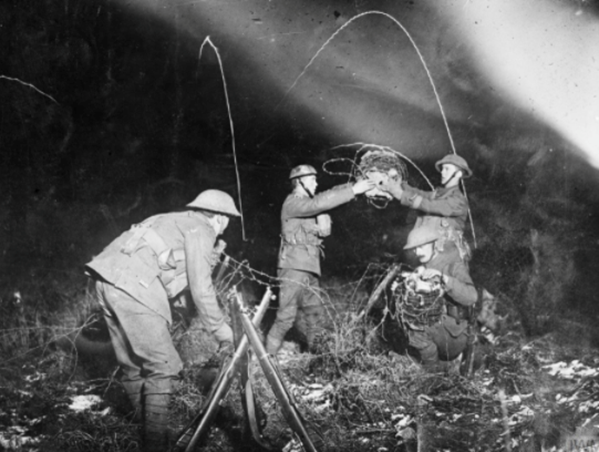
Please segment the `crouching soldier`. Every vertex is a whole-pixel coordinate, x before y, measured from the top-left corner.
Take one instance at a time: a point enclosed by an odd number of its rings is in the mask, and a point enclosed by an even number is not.
[[[440,361],[450,361],[456,358],[466,349],[468,338],[468,309],[477,301],[478,293],[457,248],[453,247],[440,250],[438,246],[441,235],[437,229],[429,226],[423,226],[412,230],[409,235],[404,250],[413,250],[417,258],[422,265],[412,274],[405,275],[401,288],[400,314],[404,331],[408,337],[409,351],[416,355],[426,369],[432,371],[443,370],[446,366]]]
[[[315,169],[309,165],[301,165],[292,169],[289,178],[292,184],[292,192],[284,202],[281,214],[282,229],[280,250],[278,260],[278,276],[280,284],[279,306],[275,321],[267,336],[266,347],[269,354],[276,355],[286,334],[294,325],[305,338],[309,349],[313,344],[313,339],[321,329],[324,308],[317,292],[319,287],[321,246],[323,238],[331,233],[331,219],[325,212],[350,201],[356,196],[374,188],[375,182],[365,179],[352,185],[344,184],[316,195],[317,182]],[[299,309],[303,312],[304,320],[303,324],[295,321]]]
[[[172,322],[169,300],[189,288],[201,321],[224,348],[233,342],[233,334],[218,303],[211,278],[212,258],[217,237],[225,231],[231,217],[240,216],[232,198],[220,190],[206,190],[187,206],[188,210],[153,216],[134,226],[116,239],[86,266],[87,272],[95,282],[97,299],[103,309],[115,353],[122,370],[122,383],[136,412],[142,417],[145,451],[163,451],[167,449],[168,403],[181,369],[182,363],[170,337],[169,326]]]

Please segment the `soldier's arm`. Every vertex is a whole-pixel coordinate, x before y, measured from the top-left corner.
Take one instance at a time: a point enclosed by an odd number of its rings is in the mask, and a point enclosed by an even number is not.
[[[352,200],[355,196],[351,185],[348,184],[339,186],[318,194],[312,198],[306,197],[300,197],[292,196],[288,197],[283,206],[283,215],[289,218],[294,218],[311,217],[323,212],[325,212]]]
[[[413,208],[430,214],[434,214],[446,217],[457,217],[466,215],[468,210],[468,205],[465,197],[460,194],[456,194],[443,198],[434,199],[417,196],[411,201]]]
[[[404,182],[405,183],[392,185],[385,188],[394,198],[400,201],[402,205],[427,213],[447,217],[459,217],[467,214],[468,206],[466,198],[458,191],[452,193],[445,197],[439,198],[435,198],[432,191],[426,191],[415,188]]]
[[[403,205],[412,207],[413,201],[416,197],[425,198],[431,198],[434,192],[430,191],[421,190],[411,186],[406,182],[398,182],[390,182],[382,187],[386,191],[390,194]]]
[[[225,321],[225,317],[218,303],[211,275],[211,258],[216,236],[212,234],[208,236],[200,230],[191,230],[185,234],[185,250],[188,280],[191,294],[198,312],[198,316],[203,325],[214,334],[218,342],[233,342],[233,334],[231,329]]]
[[[476,289],[465,265],[460,262],[451,265],[443,275],[444,282],[447,293],[455,302],[465,306],[472,306],[477,300],[478,294]]]

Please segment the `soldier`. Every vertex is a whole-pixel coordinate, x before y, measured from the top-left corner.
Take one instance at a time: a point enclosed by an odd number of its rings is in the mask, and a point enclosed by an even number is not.
[[[381,188],[387,191],[404,205],[422,212],[415,224],[415,228],[428,224],[437,228],[441,233],[438,244],[439,249],[443,249],[446,242],[453,243],[458,248],[461,258],[467,261],[470,256],[470,250],[463,236],[469,210],[467,198],[460,189],[459,185],[461,180],[472,176],[472,172],[464,158],[454,154],[450,154],[435,163],[435,167],[441,174],[441,186],[433,191],[425,191],[414,188],[406,183],[395,183]]]
[[[478,293],[468,272],[466,265],[460,257],[457,248],[453,247],[440,250],[438,246],[441,235],[437,229],[428,225],[413,229],[410,233],[404,250],[413,250],[422,267],[417,268],[411,276],[413,283],[407,282],[402,316],[411,351],[415,352],[425,368],[432,371],[440,370],[444,368],[440,361],[449,361],[458,357],[466,348],[468,336],[468,308],[477,301]]]
[[[267,336],[266,347],[269,354],[276,355],[285,335],[295,323],[298,330],[304,335],[309,348],[313,345],[313,341],[321,326],[324,307],[317,293],[321,271],[320,260],[322,239],[331,233],[331,224],[330,217],[323,213],[352,200],[356,196],[373,188],[375,183],[367,179],[359,181],[353,185],[347,184],[337,186],[330,190],[315,195],[317,186],[316,171],[311,165],[300,165],[292,169],[289,177],[292,185],[292,193],[288,195],[283,205],[281,215],[282,228],[281,243],[278,260],[278,276],[280,283],[279,307],[275,321]],[[295,321],[299,308],[304,314],[305,325]]]
[[[162,451],[167,449],[168,404],[182,367],[182,362],[172,342],[168,327],[172,322],[169,301],[189,287],[201,322],[223,347],[229,347],[233,340],[233,334],[218,303],[211,278],[211,271],[216,239],[227,228],[230,218],[240,216],[232,198],[220,190],[206,190],[188,205],[188,210],[153,216],[134,226],[116,239],[86,266],[88,275],[95,281],[98,302],[102,306],[116,356],[123,373],[122,382],[131,402],[143,424],[144,447],[146,451]]]

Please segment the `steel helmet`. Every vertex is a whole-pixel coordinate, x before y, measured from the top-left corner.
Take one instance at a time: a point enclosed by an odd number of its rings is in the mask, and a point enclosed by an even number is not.
[[[305,164],[294,167],[293,169],[292,169],[290,174],[289,179],[292,179],[305,176],[313,175],[317,175],[317,171],[316,170],[313,166]]]
[[[436,170],[440,172],[443,164],[452,164],[459,168],[459,169],[463,171],[463,177],[466,178],[470,177],[473,174],[466,161],[463,157],[455,154],[448,154],[435,163]]]
[[[407,242],[403,249],[406,250],[412,249],[437,240],[440,238],[440,232],[436,228],[429,226],[422,226],[413,229],[408,235]]]
[[[209,189],[200,193],[191,203],[187,204],[188,207],[206,210],[226,215],[239,217],[241,215],[235,205],[233,198],[228,194],[220,190],[213,189]]]

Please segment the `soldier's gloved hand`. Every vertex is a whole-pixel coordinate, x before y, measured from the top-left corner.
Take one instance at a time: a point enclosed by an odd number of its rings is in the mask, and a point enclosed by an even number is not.
[[[425,269],[421,275],[421,279],[432,282],[432,283],[447,284],[448,279],[447,275],[443,274],[441,271],[434,269]]]
[[[425,267],[421,265],[421,266],[416,267],[412,273],[418,277],[422,277],[421,276],[425,269]]]
[[[219,239],[216,243],[213,250],[211,254],[211,267],[214,268],[218,262],[222,253],[223,253],[226,248],[227,245],[225,241],[221,239]]]
[[[391,194],[395,199],[400,199],[404,191],[402,185],[402,179],[395,179],[389,178],[387,182],[380,185],[379,187],[381,190]]]
[[[219,366],[226,360],[232,356],[235,350],[233,342],[221,342],[218,350],[209,358],[208,364],[215,367]]]
[[[219,348],[217,352],[218,354],[224,358],[226,358],[233,354],[235,350],[234,344],[231,342],[226,341],[228,342],[222,342],[219,344]]]
[[[352,186],[352,190],[354,194],[356,196],[364,193],[372,189],[376,186],[376,182],[370,179],[366,178],[358,181]]]

